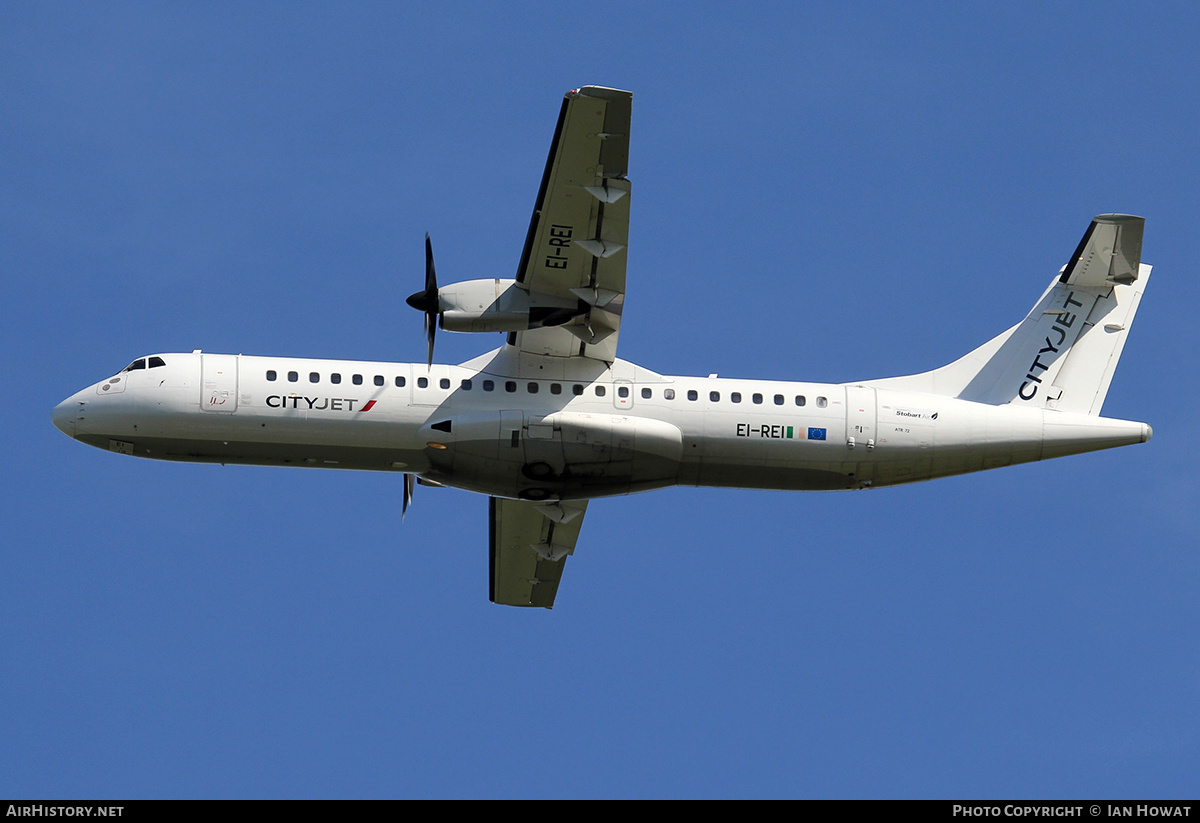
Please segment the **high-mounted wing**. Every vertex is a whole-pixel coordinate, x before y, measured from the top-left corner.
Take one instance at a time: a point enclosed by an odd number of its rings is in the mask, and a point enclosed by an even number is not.
[[[632,93],[601,87],[589,86],[566,93],[517,272],[517,285],[528,290],[535,315],[538,307],[561,314],[562,299],[577,299],[578,313],[564,324],[511,334],[508,342],[523,352],[563,357],[584,356],[609,363],[613,362],[625,292],[630,193],[627,177]]]
[[[554,135],[516,276],[517,286],[529,293],[529,318],[544,325],[509,335],[508,344],[491,366],[506,360],[520,372],[519,362],[529,354],[574,359],[572,373],[580,378],[591,369],[602,370],[614,361],[625,291],[630,193],[627,172],[632,93],[590,86],[566,93]],[[490,596],[493,603],[552,608],[567,556],[575,550],[587,501],[538,502],[490,498]],[[564,312],[564,302],[575,301],[575,309]]]
[[[490,600],[496,604],[552,608],[567,556],[573,552],[587,505],[586,501],[559,503],[540,503],[492,497],[490,501]]]

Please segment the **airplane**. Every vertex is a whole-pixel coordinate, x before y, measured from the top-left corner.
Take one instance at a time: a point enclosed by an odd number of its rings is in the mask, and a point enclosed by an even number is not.
[[[924,373],[835,384],[661,375],[615,356],[624,302],[631,184],[627,176],[632,94],[589,85],[565,94],[515,279],[479,279],[439,287],[427,235],[425,288],[406,301],[425,315],[427,364],[263,357],[202,352],[150,354],[61,402],[53,411],[52,424],[77,441],[120,454],[174,461],[374,470],[404,475],[402,516],[417,484],[466,489],[489,496],[490,600],[505,605],[553,607],[566,560],[575,549],[590,500],[679,485],[791,490],[874,489],[1148,441],[1153,431],[1147,424],[1099,416],[1152,267],[1140,263],[1144,218],[1119,213],[1095,216],[1076,249],[1023,320],[949,365]],[[459,365],[433,364],[434,339],[437,330],[507,334],[503,346]]]

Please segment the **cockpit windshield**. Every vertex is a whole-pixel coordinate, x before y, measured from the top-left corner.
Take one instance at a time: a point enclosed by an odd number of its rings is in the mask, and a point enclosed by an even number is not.
[[[161,367],[166,365],[164,360],[160,357],[155,356],[147,358],[139,358],[120,371],[123,373],[141,369]]]

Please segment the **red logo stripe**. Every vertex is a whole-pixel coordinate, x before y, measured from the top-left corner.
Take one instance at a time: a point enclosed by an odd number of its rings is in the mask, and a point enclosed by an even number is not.
[[[375,400],[371,400],[366,403],[360,411],[365,412],[369,411],[375,404],[376,402]]]

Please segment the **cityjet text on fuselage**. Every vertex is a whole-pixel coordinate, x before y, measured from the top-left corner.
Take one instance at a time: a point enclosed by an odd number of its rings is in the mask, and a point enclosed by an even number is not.
[[[271,395],[266,398],[266,406],[273,408],[287,408],[294,409],[367,412],[375,405],[376,401],[370,400],[358,409],[354,406],[361,401],[355,398],[308,397],[297,395]]]

